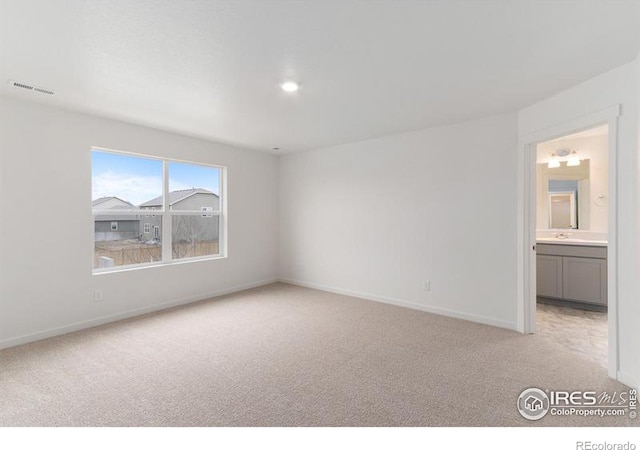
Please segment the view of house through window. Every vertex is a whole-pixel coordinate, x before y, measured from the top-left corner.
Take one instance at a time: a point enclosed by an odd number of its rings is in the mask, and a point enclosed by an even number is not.
[[[218,167],[136,156],[110,151],[92,150],[92,208],[94,219],[94,269],[107,270],[112,267],[148,264],[189,258],[220,256],[220,243],[221,186],[222,168]]]

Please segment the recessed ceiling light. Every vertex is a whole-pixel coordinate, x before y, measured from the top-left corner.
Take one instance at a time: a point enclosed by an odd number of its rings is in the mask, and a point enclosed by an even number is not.
[[[299,88],[300,87],[298,83],[291,81],[288,81],[281,83],[280,86],[285,92],[291,93],[296,92]]]

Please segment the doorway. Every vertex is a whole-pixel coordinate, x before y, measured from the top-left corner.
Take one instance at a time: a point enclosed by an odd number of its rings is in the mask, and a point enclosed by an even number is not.
[[[536,221],[536,329],[538,334],[555,345],[607,369],[608,349],[607,283],[608,207],[608,124],[601,125],[536,144]]]
[[[618,365],[617,313],[617,178],[617,119],[620,110],[617,106],[522,138],[523,170],[521,248],[522,294],[518,312],[518,328],[525,333],[536,333],[552,339],[555,333],[559,338],[557,343],[607,368],[609,376],[617,379]],[[603,166],[602,159],[593,158],[588,148],[569,144],[598,135],[606,161]],[[591,182],[590,175],[592,171],[599,181],[595,183]],[[591,330],[585,339],[584,328]]]

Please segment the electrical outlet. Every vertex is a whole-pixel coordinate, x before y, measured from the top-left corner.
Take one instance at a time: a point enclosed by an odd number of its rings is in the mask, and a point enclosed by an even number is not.
[[[103,299],[103,291],[100,289],[95,289],[94,292],[93,298],[94,302],[101,302]]]
[[[424,284],[424,291],[429,292],[431,291],[431,282],[429,281],[425,281]]]

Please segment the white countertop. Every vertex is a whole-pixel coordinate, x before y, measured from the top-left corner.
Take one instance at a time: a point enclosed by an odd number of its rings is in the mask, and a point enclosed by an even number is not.
[[[548,238],[537,238],[535,243],[542,244],[567,245],[580,246],[590,246],[605,247],[608,245],[608,241],[604,240],[590,240],[574,238],[559,238],[552,237]]]

